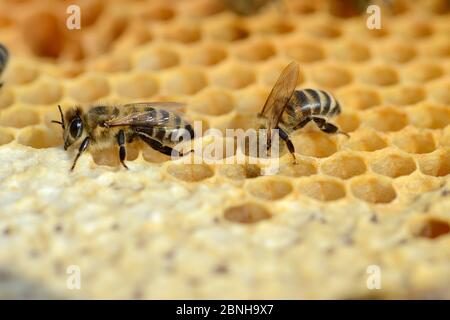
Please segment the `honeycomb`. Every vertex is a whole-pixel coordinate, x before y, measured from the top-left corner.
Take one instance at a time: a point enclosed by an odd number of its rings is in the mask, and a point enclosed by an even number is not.
[[[283,1],[283,5],[272,3],[251,15],[238,15],[217,0],[153,1],[6,1],[0,1],[0,41],[10,49],[11,59],[2,77],[5,84],[0,92],[0,298],[124,298],[128,299],[207,298],[297,299],[340,298],[450,298],[450,39],[449,5],[445,0],[393,1],[393,7],[382,7],[382,28],[370,30],[366,25],[367,14],[355,15],[339,1]],[[282,149],[280,172],[266,176],[261,165],[249,163],[180,163],[140,144],[128,146],[128,172],[119,166],[117,149],[83,154],[73,174],[68,172],[76,151],[63,151],[60,127],[49,122],[60,117],[56,106],[90,105],[94,103],[128,103],[138,101],[185,101],[189,118],[202,121],[204,128],[250,128],[281,70],[293,59],[301,64],[298,88],[321,88],[334,94],[343,106],[343,114],[332,120],[351,137],[324,134],[311,124],[291,135],[299,160],[293,165],[289,153]],[[81,30],[66,29],[67,7],[72,4],[81,6]],[[381,288],[368,288],[369,267],[376,265],[381,272]],[[79,268],[80,287],[72,288],[68,283],[73,265]]]

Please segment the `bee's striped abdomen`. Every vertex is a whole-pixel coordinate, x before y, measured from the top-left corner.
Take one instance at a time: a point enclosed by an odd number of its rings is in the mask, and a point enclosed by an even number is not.
[[[9,58],[9,53],[5,46],[0,43],[0,76],[1,74],[5,68]]]
[[[145,134],[150,137],[161,142],[167,140],[169,133],[165,128],[165,127],[169,126],[170,119],[170,115],[169,111],[156,109],[152,107],[147,107],[144,109],[146,113],[147,112],[150,119],[153,119],[153,122],[158,123],[158,125],[150,125],[136,128],[138,131]],[[136,107],[134,108],[137,110],[131,110],[135,113],[138,112]]]
[[[153,130],[153,135],[157,140],[162,142],[166,140],[168,137],[167,131],[162,127],[155,127]]]
[[[157,110],[155,110],[155,109],[151,107],[148,107],[144,109],[149,114],[149,118],[156,119],[158,116]],[[135,106],[133,111],[132,109],[132,113],[136,113],[137,112],[137,108]]]
[[[308,89],[303,90],[298,90],[294,92],[293,99],[291,98],[294,107],[301,109],[302,116],[310,116],[316,114],[318,114],[316,110],[320,110],[320,102],[319,98],[317,94],[314,90]],[[308,91],[311,90],[312,94]]]
[[[178,115],[169,112],[169,111],[164,110],[160,109],[162,110],[158,110],[158,121],[159,125],[155,130],[156,137],[159,141],[167,143],[171,141],[174,130],[176,130],[177,126],[176,127],[176,122],[180,122],[182,120],[176,120],[176,118],[179,118]]]
[[[338,115],[341,113],[341,108],[339,103],[336,99],[332,99],[333,106],[332,107],[330,110],[329,115],[331,117]]]
[[[294,107],[300,108],[303,117],[315,116],[319,116],[330,117],[340,113],[340,107],[338,103],[331,94],[321,90],[311,89],[296,90],[290,103]]]
[[[164,110],[158,110],[158,113],[159,123],[162,125],[166,124],[171,125],[170,121],[171,119],[171,115],[168,111]]]
[[[194,132],[192,126],[187,122],[179,115],[163,109],[159,110],[152,109],[148,111],[154,113],[154,117],[157,119],[158,125],[153,128],[151,135],[157,140],[163,143],[170,145],[176,143],[180,141],[183,136],[190,139],[194,137]]]

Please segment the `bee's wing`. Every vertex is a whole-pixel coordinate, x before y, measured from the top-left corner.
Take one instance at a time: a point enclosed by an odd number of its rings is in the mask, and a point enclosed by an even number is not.
[[[186,106],[186,104],[185,103],[173,102],[139,102],[135,103],[132,103],[123,105],[124,108],[141,107],[151,107],[157,109],[165,109],[172,112],[183,112]]]
[[[150,126],[167,127],[171,124],[176,123],[174,118],[178,117],[186,119],[182,112],[185,105],[181,103],[173,102],[151,102],[147,103],[135,103],[123,105],[124,108],[143,107],[150,107],[153,109],[145,111],[131,112],[130,114],[114,118],[105,122],[105,126],[111,127],[116,126]]]
[[[299,67],[298,63],[294,61],[289,64],[282,72],[279,77],[269,95],[262,110],[261,115],[265,118],[267,122],[268,138],[271,137],[271,130],[277,126],[283,112],[296,87],[298,79]]]

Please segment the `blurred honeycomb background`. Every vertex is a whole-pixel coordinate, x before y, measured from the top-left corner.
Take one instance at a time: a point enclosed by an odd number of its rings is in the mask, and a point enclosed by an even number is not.
[[[0,297],[7,298],[377,298],[450,298],[450,59],[450,5],[447,0],[380,1],[382,29],[367,28],[366,1],[315,0],[259,1],[244,1],[262,6],[258,11],[231,0],[63,1],[1,0],[0,5],[0,41],[8,47],[12,56],[2,78],[5,83],[0,93]],[[249,128],[282,69],[293,60],[300,62],[299,88],[319,88],[333,93],[343,107],[343,113],[333,121],[351,137],[327,135],[310,125],[292,135],[299,163],[292,165],[289,153],[282,152],[280,173],[265,177],[257,164],[179,164],[140,144],[129,146],[129,172],[119,168],[116,149],[84,155],[74,173],[67,172],[75,153],[62,150],[61,128],[49,122],[60,118],[56,106],[88,105],[95,103],[129,103],[135,101],[185,101],[189,118],[202,121],[205,128]],[[74,4],[81,8],[81,30],[69,30],[66,26],[67,8]],[[367,288],[368,266],[380,266],[383,288],[374,291]],[[67,268],[72,265],[81,267],[81,290],[67,288]]]

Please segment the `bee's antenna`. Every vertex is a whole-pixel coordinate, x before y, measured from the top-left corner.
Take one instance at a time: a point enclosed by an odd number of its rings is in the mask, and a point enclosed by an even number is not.
[[[58,107],[61,117],[61,121],[52,120],[52,121],[50,122],[59,124],[61,125],[63,129],[65,129],[64,120],[64,116],[60,105],[58,105]]]

